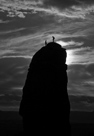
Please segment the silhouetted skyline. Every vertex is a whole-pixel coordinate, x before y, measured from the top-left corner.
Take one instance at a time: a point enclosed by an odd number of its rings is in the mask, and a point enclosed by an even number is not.
[[[51,134],[52,135],[58,135],[60,134],[71,135],[70,118],[70,103],[68,95],[67,87],[68,81],[67,71],[66,58],[67,56],[66,49],[62,48],[61,45],[56,43],[54,38],[56,37],[52,36],[52,42],[49,43],[36,52],[31,61],[29,67],[25,83],[23,87],[22,94],[22,98],[20,104],[19,111],[19,115],[22,116],[23,120],[23,127],[25,135],[29,135],[35,134],[33,135],[41,134],[42,136]]]

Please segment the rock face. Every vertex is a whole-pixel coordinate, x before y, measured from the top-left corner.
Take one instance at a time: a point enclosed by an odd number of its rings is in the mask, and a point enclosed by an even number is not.
[[[24,129],[26,132],[32,133],[37,131],[43,134],[43,130],[45,134],[51,132],[49,133],[59,134],[64,133],[69,134],[70,130],[69,116],[70,114],[70,105],[68,97],[67,88],[67,82],[68,82],[66,69],[67,71],[67,65],[65,64],[67,55],[65,49],[64,49],[58,44],[54,42],[50,42],[44,47],[42,47],[38,52],[37,51],[33,57],[29,67],[27,76],[25,84],[23,88],[23,93],[19,111],[19,114],[23,117],[23,121]],[[34,128],[32,130],[32,132],[30,128]],[[27,124],[31,124],[32,125],[27,125]]]

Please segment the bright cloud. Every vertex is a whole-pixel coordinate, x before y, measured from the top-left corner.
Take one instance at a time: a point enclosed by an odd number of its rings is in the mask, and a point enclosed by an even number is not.
[[[80,42],[70,41],[65,42],[63,41],[57,41],[57,43],[58,43],[63,47],[64,46],[71,45],[80,46],[84,44],[84,42]]]
[[[49,1],[49,5],[47,8],[45,4],[44,6],[44,0],[37,0],[39,1],[34,0],[30,1],[32,0],[28,0],[20,1],[22,0],[17,1],[7,0],[1,0],[0,3],[1,7],[0,5],[0,10],[3,11],[8,11],[8,16],[13,17],[17,16],[21,18],[25,18],[26,14],[25,16],[24,11],[22,11],[20,10],[25,10],[25,12],[27,12],[29,11],[30,14],[30,12],[32,13],[43,12],[47,14],[48,15],[53,15],[62,17],[73,18],[80,18],[85,19],[86,17],[86,15],[91,14],[89,13],[94,12],[94,5],[84,5],[84,8],[82,4],[81,3],[80,7],[78,6],[74,6],[76,5],[69,7],[71,8],[62,8],[62,10],[58,7],[51,5],[50,7],[50,3]]]
[[[68,56],[67,60],[67,64],[79,64],[86,65],[94,63],[94,49],[92,49],[89,47],[83,47],[79,48],[70,50],[67,51]]]

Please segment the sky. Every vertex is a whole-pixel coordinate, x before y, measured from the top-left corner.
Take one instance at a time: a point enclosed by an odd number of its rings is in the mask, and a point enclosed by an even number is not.
[[[40,48],[44,46],[45,39],[48,43],[52,41],[52,36],[55,36],[55,42],[59,43],[64,48],[66,48],[67,52],[67,59],[68,71],[67,69],[68,77],[68,93],[70,101],[71,107],[71,111],[88,111],[90,112],[94,111],[94,70],[93,72],[94,66],[94,8],[94,0],[0,0],[0,110],[18,111],[22,95],[22,89],[24,85],[29,65],[31,61],[32,57]]]

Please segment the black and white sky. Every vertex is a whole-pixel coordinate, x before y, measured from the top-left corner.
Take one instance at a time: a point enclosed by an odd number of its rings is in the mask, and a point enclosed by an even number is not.
[[[57,43],[60,43],[63,47],[67,49],[67,53],[68,75],[69,80],[68,85],[68,92],[71,105],[71,111],[94,111],[94,70],[93,72],[94,66],[94,0],[0,0],[0,110],[18,110],[22,94],[22,90],[26,77],[28,69],[31,59],[35,52],[39,50],[40,48],[44,46],[44,42],[46,39],[49,43],[52,39],[53,34],[56,39],[55,39]]]

